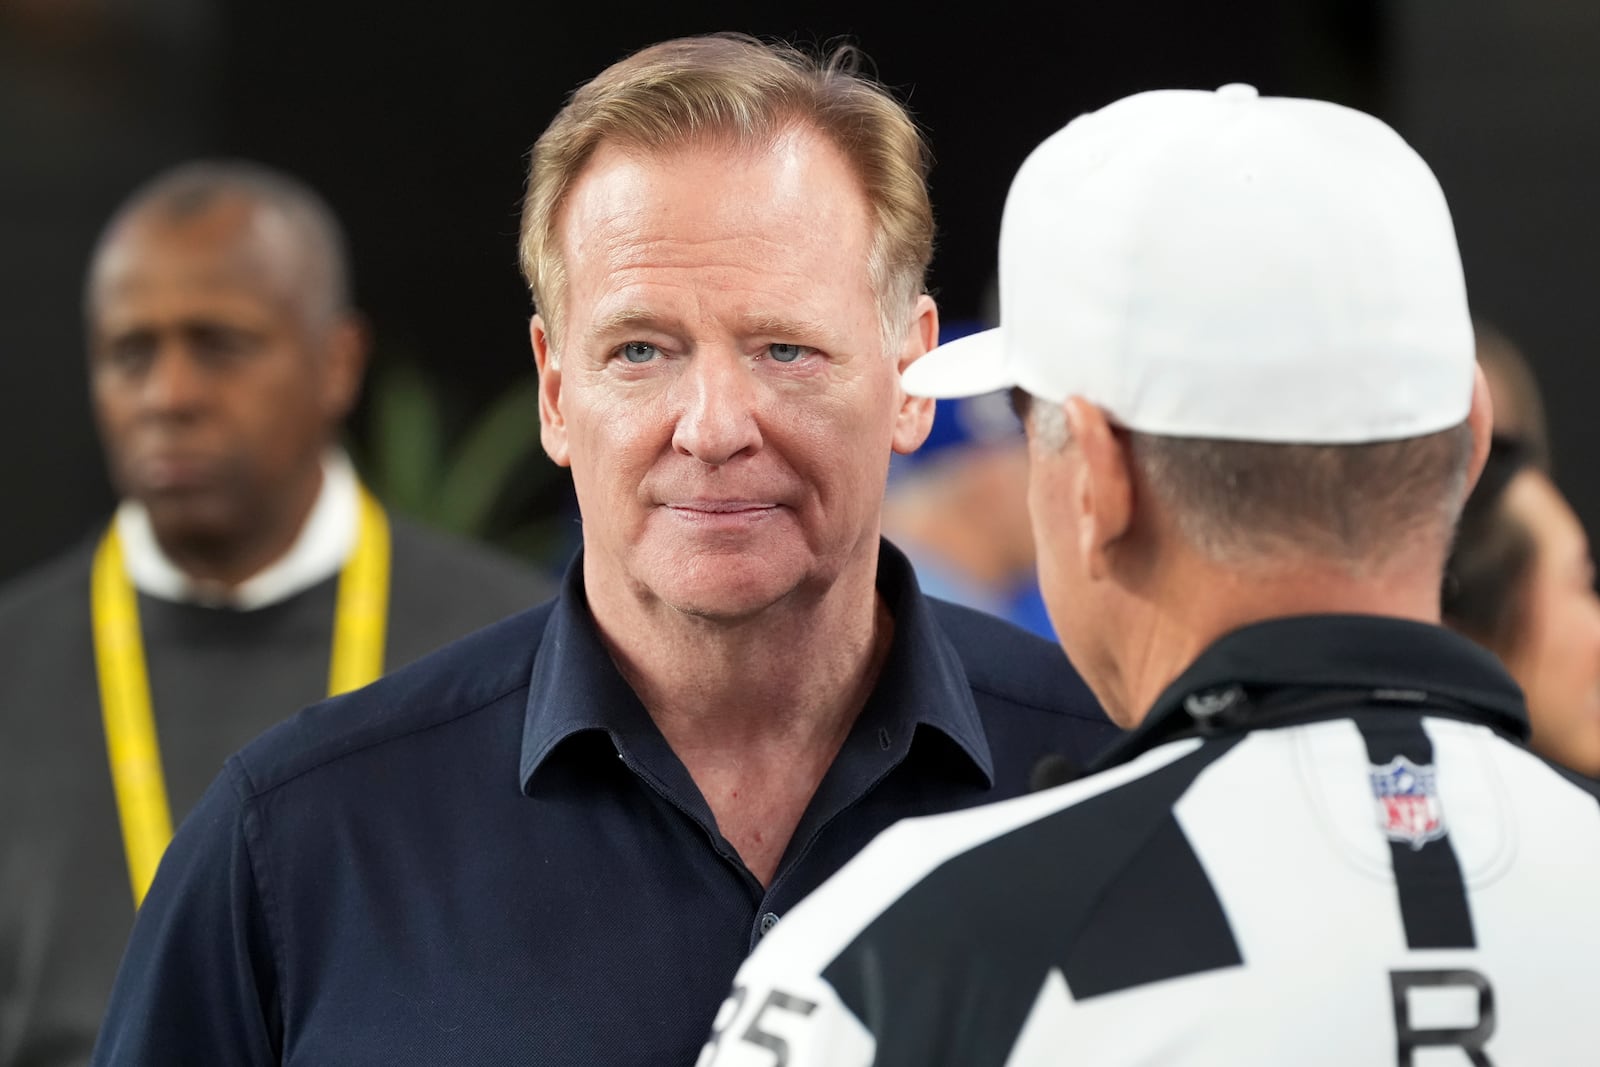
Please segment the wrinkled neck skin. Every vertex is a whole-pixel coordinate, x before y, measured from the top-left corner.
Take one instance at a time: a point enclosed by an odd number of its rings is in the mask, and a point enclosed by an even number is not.
[[[684,613],[642,590],[590,576],[586,560],[589,606],[613,659],[705,797],[723,834],[763,885],[771,882],[794,830],[875,684],[893,636],[893,619],[876,591],[876,539],[845,565],[837,580],[807,583],[768,607],[739,618],[714,618]]]
[[[1128,729],[1139,725],[1162,693],[1213,643],[1237,629],[1270,619],[1311,614],[1363,614],[1395,617],[1436,624],[1440,621],[1439,592],[1443,561],[1437,550],[1421,546],[1373,568],[1357,568],[1344,563],[1302,558],[1260,561],[1245,565],[1224,565],[1187,553],[1176,554],[1172,563],[1150,573],[1148,581],[1125,593],[1120,624],[1114,627],[1105,679],[1094,687],[1114,720]]]
[[[691,614],[669,605],[643,588],[604,579],[585,563],[589,604],[608,650],[663,732],[693,745],[729,746],[775,744],[832,732],[839,718],[854,717],[876,677],[876,668],[892,634],[892,622],[875,589],[877,554],[876,546],[845,564],[836,581],[814,580],[758,611],[734,619]]]

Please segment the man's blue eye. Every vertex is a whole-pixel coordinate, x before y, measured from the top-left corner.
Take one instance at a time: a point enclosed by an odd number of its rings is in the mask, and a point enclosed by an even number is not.
[[[650,362],[659,352],[656,346],[642,342],[630,342],[623,345],[621,351],[625,359],[630,363],[639,364]]]
[[[800,357],[806,350],[804,346],[794,344],[776,343],[769,346],[769,352],[773,360],[782,363],[791,363]]]

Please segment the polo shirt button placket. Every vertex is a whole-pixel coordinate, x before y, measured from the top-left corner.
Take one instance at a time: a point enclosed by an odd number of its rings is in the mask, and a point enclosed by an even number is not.
[[[760,935],[764,937],[767,934],[778,924],[780,918],[776,913],[770,912],[766,912],[760,918],[758,926]]]

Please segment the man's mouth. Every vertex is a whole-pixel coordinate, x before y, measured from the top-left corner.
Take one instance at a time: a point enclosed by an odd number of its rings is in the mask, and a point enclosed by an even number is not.
[[[214,480],[215,463],[209,459],[196,453],[154,452],[137,457],[131,465],[134,482],[144,491],[155,493],[192,491],[208,487]]]
[[[771,510],[779,506],[769,501],[739,500],[709,500],[698,499],[668,503],[667,506],[675,510],[713,514],[733,514]]]

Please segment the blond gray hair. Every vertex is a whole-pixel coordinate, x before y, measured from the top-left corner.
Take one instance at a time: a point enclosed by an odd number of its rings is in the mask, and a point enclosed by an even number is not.
[[[565,199],[595,151],[604,143],[659,153],[709,143],[761,146],[797,125],[816,129],[841,151],[859,179],[875,225],[867,271],[877,297],[885,349],[893,349],[907,328],[932,255],[933,217],[925,180],[931,162],[925,141],[905,109],[883,87],[860,72],[861,54],[849,45],[817,58],[786,45],[765,43],[744,35],[725,34],[678,39],[646,48],[611,66],[578,90],[533,146],[521,220],[520,255],[522,270],[553,342],[559,339],[566,274],[556,227]]]

